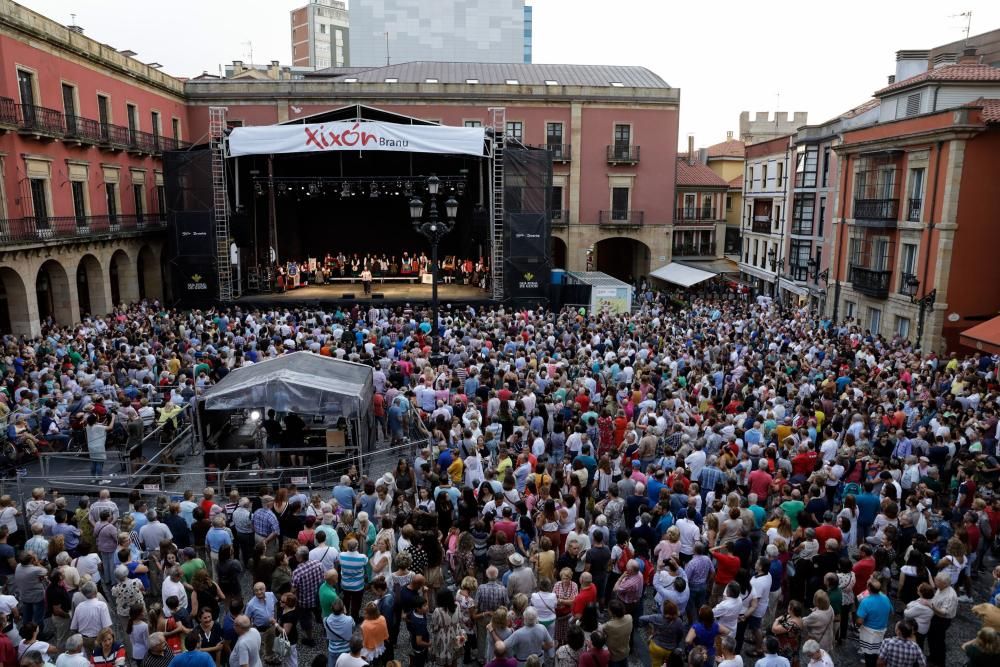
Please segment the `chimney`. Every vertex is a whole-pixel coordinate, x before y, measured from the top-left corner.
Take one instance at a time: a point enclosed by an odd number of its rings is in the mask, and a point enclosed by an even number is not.
[[[689,165],[694,165],[695,163],[694,142],[694,138],[693,134],[688,134],[688,153],[687,157]]]
[[[928,65],[929,51],[925,50],[901,50],[896,52],[896,62],[895,81],[900,82],[927,71]]]
[[[82,35],[84,32],[84,28],[81,26],[77,25],[72,25],[66,26],[69,30]]]
[[[697,160],[699,164],[707,165],[708,155],[707,148],[700,148],[697,152]]]
[[[232,76],[236,76],[240,74],[244,71],[243,61],[239,60],[233,60]]]
[[[733,136],[734,134],[732,130],[728,131],[727,132],[726,140],[728,141],[733,140]]]
[[[890,75],[888,75],[887,79],[887,83],[890,85],[895,83],[896,78],[894,74]]]
[[[270,79],[278,80],[281,78],[280,73],[280,62],[277,60],[271,60],[268,74]]]
[[[977,51],[975,47],[966,47],[963,51],[961,56],[958,61],[959,64],[979,64],[979,58],[977,55]]]

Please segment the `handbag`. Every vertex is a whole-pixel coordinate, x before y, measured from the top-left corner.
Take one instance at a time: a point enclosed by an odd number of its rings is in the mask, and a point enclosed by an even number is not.
[[[284,632],[280,634],[276,635],[273,644],[273,652],[275,656],[282,660],[283,660],[289,657],[291,653],[291,644]]]

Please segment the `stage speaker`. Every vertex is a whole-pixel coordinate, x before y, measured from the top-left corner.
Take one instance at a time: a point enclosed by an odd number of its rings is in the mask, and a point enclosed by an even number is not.
[[[355,297],[354,293],[342,293],[342,299],[354,299]]]
[[[385,298],[385,297],[384,293],[372,293],[371,298],[371,299],[376,300],[380,300]]]

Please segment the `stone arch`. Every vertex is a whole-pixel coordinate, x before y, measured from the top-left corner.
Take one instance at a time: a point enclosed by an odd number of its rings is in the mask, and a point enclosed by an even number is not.
[[[648,245],[636,239],[627,237],[612,237],[602,239],[594,244],[592,261],[594,270],[603,272],[625,281],[635,283],[640,277],[648,274],[650,270],[651,251]]]
[[[139,297],[138,280],[136,269],[136,263],[132,260],[124,249],[119,248],[112,253],[108,266],[112,306],[116,306],[120,304],[128,304],[137,301]]]
[[[91,253],[82,256],[78,262],[75,276],[81,316],[87,315],[102,316],[111,311],[111,303],[104,279],[104,270],[99,259]]]
[[[71,327],[74,323],[69,274],[65,266],[53,257],[43,262],[37,272],[35,279],[35,293],[37,301],[39,321],[43,322],[50,317],[59,324]]]
[[[551,259],[553,268],[563,269],[567,269],[567,244],[565,240],[553,235],[551,241]]]
[[[149,245],[142,245],[137,254],[136,268],[138,279],[138,295],[140,299],[163,299],[163,282],[161,266],[158,253],[153,250]]]
[[[28,297],[28,292],[21,274],[9,267],[0,267],[0,332],[10,332],[16,335],[25,335],[32,336],[37,333],[37,324],[33,327],[33,323],[37,323],[37,317],[33,317],[31,311],[31,302]]]

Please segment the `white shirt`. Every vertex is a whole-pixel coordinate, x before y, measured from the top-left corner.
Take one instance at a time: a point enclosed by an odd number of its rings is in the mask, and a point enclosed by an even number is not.
[[[807,667],[834,667],[834,664],[829,654],[825,651],[821,649],[821,655],[819,660],[810,660]]]
[[[107,603],[95,598],[80,603],[73,612],[70,627],[71,631],[77,631],[85,637],[96,637],[102,629],[113,625]]]
[[[772,579],[770,573],[767,574],[756,576],[750,580],[751,594],[751,600],[757,598],[757,605],[754,610],[753,617],[762,618],[765,614],[767,610]]]
[[[162,607],[165,616],[169,617],[171,614],[166,602],[169,597],[176,596],[180,602],[182,607],[186,607],[188,603],[187,593],[182,581],[174,582],[169,576],[162,582],[162,594],[161,599],[163,603]]]
[[[334,568],[339,557],[339,550],[331,546],[324,545],[313,548],[309,554],[309,560],[317,561],[321,561],[324,572]]]
[[[694,553],[694,545],[700,539],[701,535],[697,525],[690,519],[685,518],[677,521],[676,525],[680,533],[680,552],[686,555],[690,555]]]
[[[739,597],[733,598],[726,596],[713,608],[713,613],[717,622],[734,633],[742,610],[742,602]]]
[[[820,451],[823,461],[828,463],[833,461],[836,457],[838,446],[837,440],[831,438],[824,441],[820,447]]]

